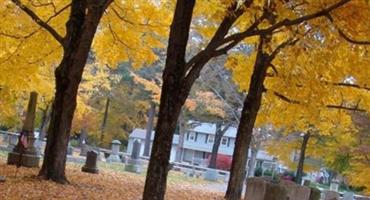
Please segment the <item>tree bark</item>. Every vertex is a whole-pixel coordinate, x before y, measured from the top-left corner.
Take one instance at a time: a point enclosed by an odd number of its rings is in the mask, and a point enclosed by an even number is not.
[[[109,110],[110,100],[111,99],[107,98],[106,103],[104,114],[103,120],[101,128],[101,132],[100,143],[102,146],[104,139],[104,134],[106,126],[108,115]]]
[[[150,104],[150,108],[148,114],[148,120],[146,129],[146,133],[145,142],[144,151],[143,155],[149,157],[150,152],[151,138],[153,127],[155,114],[156,106],[154,102],[151,102]]]
[[[67,148],[68,144],[73,116],[76,106],[76,100],[78,87],[82,77],[83,70],[87,60],[95,33],[103,13],[111,1],[85,0],[73,0],[71,6],[71,11],[69,19],[66,25],[66,35],[63,41],[64,54],[61,63],[55,71],[56,83],[56,91],[52,109],[51,119],[48,131],[47,143],[42,167],[38,175],[44,178],[52,180],[59,183],[68,183],[65,174],[65,168]]]
[[[163,74],[163,82],[160,103],[158,121],[155,131],[155,135],[149,164],[146,179],[143,196],[143,200],[163,200],[165,194],[170,154],[172,143],[173,135],[176,128],[176,124],[182,107],[189,93],[190,89],[183,89],[192,87],[188,85],[184,85],[184,78],[186,74],[185,65],[185,56],[190,27],[195,0],[177,0],[173,21],[171,25],[167,52],[166,65]]]
[[[219,147],[221,143],[222,138],[228,129],[231,125],[230,123],[228,124],[223,128],[222,127],[222,122],[216,122],[216,128],[214,144],[213,144],[211,156],[209,166],[207,167],[215,169],[217,168],[216,163],[217,165],[217,156],[219,148]]]
[[[246,164],[248,156],[248,151],[252,136],[253,129],[257,114],[261,104],[262,96],[264,89],[263,83],[265,79],[267,69],[269,65],[270,60],[268,55],[263,52],[264,39],[261,37],[260,43],[257,51],[257,55],[247,96],[244,102],[240,123],[238,128],[231,169],[229,182],[225,197],[228,200],[240,200],[244,181],[246,173]]]
[[[302,180],[302,178],[304,170],[305,153],[306,151],[307,145],[311,135],[310,132],[306,132],[308,133],[304,134],[302,143],[301,147],[299,160],[297,168],[296,176],[295,181],[297,184],[301,184]]]

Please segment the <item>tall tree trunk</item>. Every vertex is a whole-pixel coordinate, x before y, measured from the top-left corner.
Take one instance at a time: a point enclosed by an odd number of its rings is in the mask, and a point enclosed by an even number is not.
[[[228,129],[231,125],[231,123],[227,124],[223,129],[222,126],[222,122],[216,122],[216,129],[214,143],[212,149],[212,151],[209,166],[207,167],[215,169],[218,167],[216,166],[217,160],[217,156],[219,148],[219,147],[221,143],[222,138]]]
[[[104,134],[106,126],[108,115],[109,110],[110,100],[111,99],[107,98],[106,103],[104,114],[103,120],[101,128],[101,132],[100,143],[102,146],[104,139]]]
[[[258,148],[252,147],[251,150],[250,162],[249,163],[247,177],[254,177],[254,174],[256,166],[257,156],[258,152]]]
[[[154,120],[155,114],[156,106],[154,102],[151,102],[150,104],[150,108],[148,114],[148,120],[146,129],[146,133],[145,142],[144,151],[143,155],[149,157],[150,152],[151,138],[152,133],[153,129]]]
[[[195,4],[195,0],[177,0],[173,21],[171,25],[167,52],[166,65],[163,74],[163,82],[160,103],[158,121],[155,131],[155,135],[149,164],[146,179],[143,196],[143,200],[163,200],[165,194],[170,154],[172,143],[173,135],[176,128],[176,124],[182,107],[190,91],[191,85],[184,85],[184,78],[186,73],[185,64],[186,66],[185,57],[186,49],[189,33],[193,10]]]
[[[183,154],[184,148],[183,150],[184,144],[184,137],[186,133],[186,121],[185,119],[184,112],[182,111],[179,116],[178,120],[179,124],[179,139],[176,151],[175,161],[177,162],[181,162],[181,159]]]
[[[297,169],[295,182],[298,184],[301,184],[302,180],[302,179],[304,168],[305,154],[308,142],[311,135],[310,131],[309,133],[308,131],[305,135],[304,133],[303,140],[301,146],[300,155],[298,164]]]
[[[65,168],[67,148],[68,144],[73,116],[76,106],[76,100],[78,87],[82,77],[83,70],[87,60],[95,33],[103,13],[111,1],[107,0],[103,1],[95,0],[72,0],[70,16],[66,26],[66,35],[63,41],[64,52],[62,61],[55,71],[56,83],[56,91],[52,109],[51,119],[48,131],[47,143],[42,167],[39,173],[41,177],[52,180],[59,183],[64,183],[68,182],[65,175]]]
[[[252,136],[253,129],[257,114],[261,104],[262,96],[264,89],[263,83],[265,79],[267,69],[269,65],[270,60],[268,55],[263,52],[264,40],[261,36],[261,40],[257,51],[257,55],[250,84],[247,96],[244,102],[240,123],[238,128],[231,169],[230,177],[225,197],[228,200],[240,200],[244,181],[246,173],[246,164],[248,156],[248,151]]]

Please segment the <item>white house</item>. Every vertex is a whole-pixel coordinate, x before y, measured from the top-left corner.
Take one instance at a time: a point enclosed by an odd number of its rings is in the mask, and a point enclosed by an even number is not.
[[[201,165],[209,156],[211,154],[214,141],[215,138],[216,126],[215,124],[207,123],[200,123],[188,130],[187,129],[184,139],[183,151],[181,161],[183,162],[187,162]],[[234,127],[230,127],[226,132],[221,140],[221,142],[218,153],[224,155],[231,157],[233,153],[235,142],[237,129]],[[140,139],[142,143],[141,150],[141,156],[144,151],[144,142],[146,134],[146,129],[134,129],[130,135],[127,149],[128,153],[131,153],[134,140]],[[257,155],[257,161],[273,164],[275,163],[275,159],[264,151],[260,150]],[[176,150],[179,140],[179,135],[175,134],[173,140],[171,151],[170,161],[172,162],[175,160]],[[154,132],[153,130],[151,141],[153,141],[154,136]]]

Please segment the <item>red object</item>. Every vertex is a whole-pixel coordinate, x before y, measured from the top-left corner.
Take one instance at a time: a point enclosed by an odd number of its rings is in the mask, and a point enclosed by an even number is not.
[[[24,133],[21,133],[20,140],[20,142],[23,147],[23,148],[27,148],[28,144],[27,137]]]
[[[222,170],[230,170],[231,166],[232,160],[231,156],[226,155],[222,154],[217,154],[216,164],[216,168]],[[208,157],[209,162],[210,161],[211,155],[211,153]]]

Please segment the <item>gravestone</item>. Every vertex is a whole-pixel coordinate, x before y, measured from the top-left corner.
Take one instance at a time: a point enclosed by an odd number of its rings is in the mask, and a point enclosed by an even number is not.
[[[286,180],[282,180],[280,183],[280,185],[284,187],[286,189],[289,199],[290,200],[309,200],[310,198],[311,189],[308,187],[299,185],[294,182]]]
[[[321,196],[321,191],[319,189],[315,188],[311,188],[310,198],[308,199],[313,200],[320,200]]]
[[[88,151],[90,151],[90,150],[89,146],[85,143],[84,142],[81,146],[80,156],[86,156]]]
[[[345,192],[343,195],[343,196],[342,200],[354,200],[354,193],[352,192]]]
[[[7,148],[10,152],[11,151],[14,149],[18,142],[18,136],[14,134],[9,134],[7,137],[8,141],[8,145]]]
[[[137,173],[141,173],[143,169],[141,160],[140,160],[141,142],[140,140],[135,140],[133,144],[133,148],[132,150],[131,157],[130,158],[126,160],[125,167],[125,171],[127,171]]]
[[[326,190],[328,191],[324,191],[324,196],[323,200],[339,200],[340,198],[340,196],[338,192],[332,191]]]
[[[306,179],[304,180],[303,181],[303,186],[305,186],[309,187],[311,182],[311,181]]]
[[[331,191],[335,191],[338,192],[339,186],[339,181],[335,180],[333,180],[330,184],[330,189]]]
[[[98,153],[95,151],[91,151],[87,152],[87,153],[85,165],[82,168],[82,170],[83,172],[92,173],[98,174],[99,172],[98,168],[97,167],[97,161]]]
[[[67,153],[67,155],[73,155],[74,148],[72,146],[70,142],[68,142]]]
[[[13,149],[13,151],[8,153],[7,164],[14,165],[18,165],[28,167],[38,167],[41,157],[35,145],[36,138],[34,132],[34,125],[36,109],[37,102],[37,98],[38,94],[35,92],[30,92],[30,98],[28,104],[26,117],[23,124],[22,131],[18,138],[23,138],[23,140],[18,139],[18,143]]]
[[[286,189],[283,186],[276,184],[271,183],[267,181],[262,178],[254,177],[247,179],[247,187],[244,200],[285,200],[288,198]]]
[[[217,181],[218,179],[218,171],[216,169],[208,168],[207,168],[206,172],[204,174],[204,179],[210,181]]]
[[[112,152],[108,158],[107,157],[107,162],[121,162],[121,160],[119,156],[120,147],[121,143],[119,140],[113,140],[111,143],[111,152]]]

